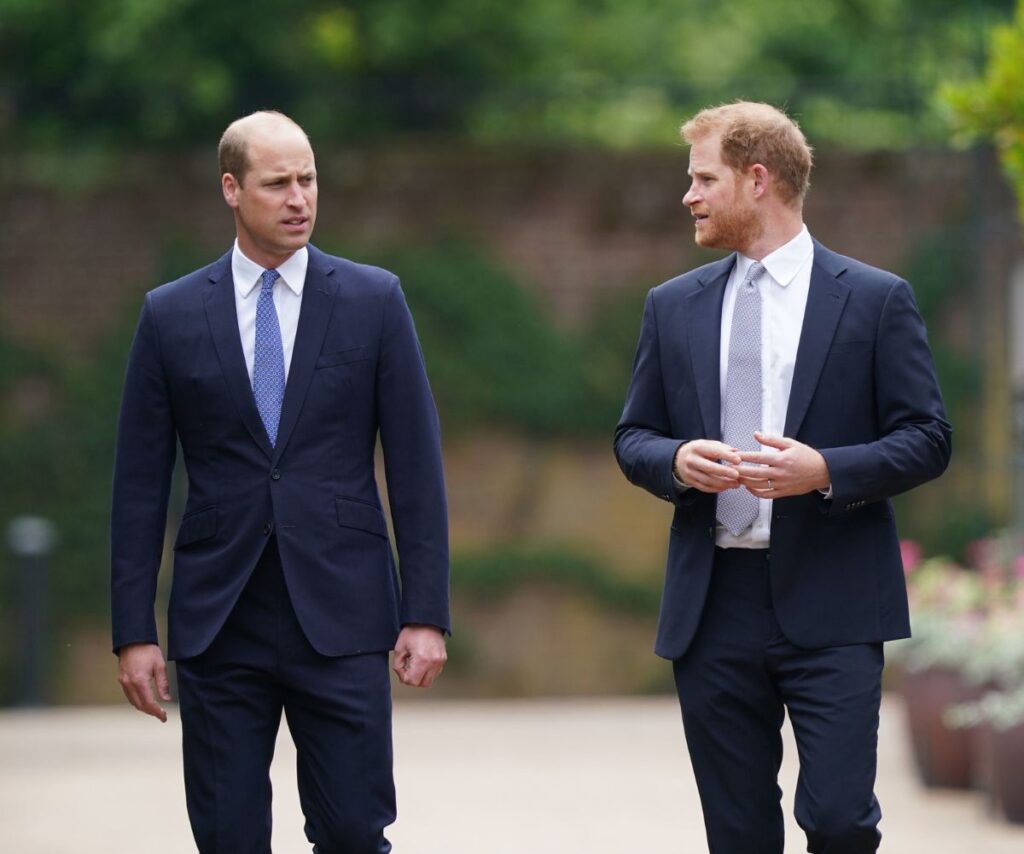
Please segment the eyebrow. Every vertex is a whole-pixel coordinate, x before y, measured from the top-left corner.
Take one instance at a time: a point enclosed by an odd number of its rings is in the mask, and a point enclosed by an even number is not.
[[[285,171],[277,173],[272,173],[265,176],[261,179],[263,183],[272,183],[276,181],[289,178],[293,174],[297,174],[300,178],[313,177],[317,176],[314,167],[306,170],[300,170],[294,173],[290,171]]]

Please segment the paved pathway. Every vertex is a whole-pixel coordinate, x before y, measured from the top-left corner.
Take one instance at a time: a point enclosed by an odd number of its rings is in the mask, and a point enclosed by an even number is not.
[[[395,725],[400,820],[389,833],[397,854],[622,854],[705,851],[699,809],[674,698],[516,701],[405,701],[397,703]],[[176,716],[165,726],[123,707],[0,713],[0,849],[7,854],[173,854],[193,851],[184,808]],[[883,709],[878,790],[885,814],[883,851],[895,854],[1020,854],[1024,849],[1024,827],[1013,827],[988,818],[979,799],[969,794],[924,792],[909,767],[899,701],[887,699]],[[274,854],[307,854],[294,784],[294,749],[283,731],[274,768]],[[782,779],[789,811],[795,781],[794,750],[787,729],[787,756]],[[802,836],[789,817],[788,854],[803,851]]]

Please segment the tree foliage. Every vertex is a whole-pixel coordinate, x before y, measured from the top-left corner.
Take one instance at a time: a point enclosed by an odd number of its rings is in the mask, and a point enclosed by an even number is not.
[[[486,140],[594,142],[607,145],[672,144],[672,130],[687,113],[710,102],[746,97],[787,104],[816,139],[861,148],[897,147],[937,138],[943,133],[929,100],[940,79],[960,79],[978,72],[987,27],[1009,14],[1013,0],[733,0],[726,4],[703,0],[466,0],[218,0],[0,0],[0,136],[17,145],[63,147],[82,144],[118,148],[208,140],[233,116],[272,105],[295,115],[317,139],[362,140],[400,131],[463,134]]]
[[[956,124],[969,137],[983,137],[992,139],[998,147],[1004,168],[1015,189],[1019,201],[1021,215],[1024,219],[1024,0],[1019,0],[1014,21],[993,27],[990,35],[987,67],[983,75],[972,81],[960,85],[950,84],[942,89],[943,100],[951,110]]]

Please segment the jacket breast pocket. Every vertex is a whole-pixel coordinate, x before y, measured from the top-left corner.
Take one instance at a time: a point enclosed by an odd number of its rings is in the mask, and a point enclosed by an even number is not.
[[[211,506],[186,515],[181,521],[174,546],[175,550],[213,537],[217,530],[217,506]]]
[[[314,368],[318,370],[356,362],[365,361],[368,357],[365,344],[355,347],[322,354],[318,358]]]
[[[863,387],[873,372],[875,355],[874,342],[865,340],[838,340],[833,342],[829,349],[820,384],[827,381],[835,390],[841,390],[846,399],[859,400],[871,399],[857,395],[866,394],[870,391]]]

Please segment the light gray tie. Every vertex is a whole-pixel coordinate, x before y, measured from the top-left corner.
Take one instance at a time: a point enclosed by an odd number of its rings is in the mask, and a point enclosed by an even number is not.
[[[736,294],[731,327],[725,397],[723,401],[723,442],[742,451],[760,450],[753,436],[755,430],[761,430],[762,412],[761,320],[762,311],[761,296],[758,282],[765,270],[761,263],[755,262],[750,267]],[[756,520],[760,500],[742,487],[719,493],[717,505],[717,520],[734,536],[739,535]]]

